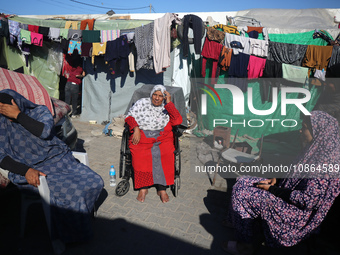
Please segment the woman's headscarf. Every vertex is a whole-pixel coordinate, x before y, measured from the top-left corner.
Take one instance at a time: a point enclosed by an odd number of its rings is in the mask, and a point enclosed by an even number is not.
[[[340,174],[340,142],[338,121],[333,117],[322,111],[311,111],[311,117],[312,133],[313,139],[309,145],[305,148],[301,154],[292,164],[290,175],[291,180],[286,180],[285,186],[291,187],[295,185],[293,179],[300,178],[339,178]]]
[[[151,99],[153,94],[157,91],[161,91],[163,94],[166,89],[163,85],[155,85],[152,90],[149,98],[143,98],[137,101],[129,110],[127,117],[131,116],[135,119],[138,124],[140,129],[145,130],[160,130],[164,128],[168,123],[170,118],[167,112],[164,107],[164,102],[159,106],[154,106]]]

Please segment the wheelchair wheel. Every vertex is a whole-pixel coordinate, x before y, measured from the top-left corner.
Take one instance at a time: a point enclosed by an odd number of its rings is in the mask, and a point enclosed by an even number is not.
[[[174,181],[174,185],[171,186],[172,191],[174,196],[177,197],[178,195],[178,191],[180,188],[180,177],[176,177]]]
[[[129,181],[125,180],[123,180],[119,182],[117,186],[115,191],[117,196],[123,196],[129,191],[130,185]]]

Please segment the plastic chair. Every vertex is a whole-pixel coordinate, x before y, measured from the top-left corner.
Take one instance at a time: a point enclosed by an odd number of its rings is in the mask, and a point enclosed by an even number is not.
[[[260,142],[260,148],[258,153],[256,154],[252,154],[245,152],[242,150],[237,150],[236,147],[236,143],[235,143],[238,133],[238,129],[235,135],[233,142],[231,146],[221,151],[220,154],[217,164],[217,166],[218,166],[223,163],[232,164],[239,166],[245,165],[248,164],[252,164],[263,161],[262,160],[261,155],[262,154],[263,140],[263,135],[261,135]],[[217,172],[216,171],[213,178],[212,185],[216,184],[215,183],[216,177]]]

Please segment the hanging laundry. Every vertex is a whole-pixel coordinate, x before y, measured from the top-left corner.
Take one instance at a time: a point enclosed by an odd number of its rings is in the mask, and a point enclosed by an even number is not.
[[[123,35],[117,39],[113,41],[108,41],[106,44],[106,53],[104,57],[105,62],[109,65],[110,71],[111,74],[114,75],[116,70],[116,66],[119,61],[120,63],[120,73],[124,73],[126,70],[128,66],[128,58],[130,51],[128,40],[126,35]]]
[[[314,68],[320,70],[324,69],[325,70],[326,70],[330,59],[332,54],[333,46],[324,46],[308,45],[305,56],[303,60],[302,66],[305,66],[310,68]]]
[[[86,20],[82,20],[80,26],[80,30],[85,30],[88,25],[88,30],[93,30],[94,26],[95,19],[84,19]]]
[[[31,44],[34,45],[42,47],[43,43],[43,35],[38,33],[32,32],[31,33]]]
[[[82,42],[93,43],[99,43],[101,41],[100,36],[100,30],[82,30]]]
[[[328,67],[330,67],[336,64],[340,63],[340,46],[334,45],[332,51],[331,57],[329,62]]]
[[[154,27],[153,50],[153,55],[154,69],[156,74],[163,72],[170,66],[171,62],[170,53],[171,43],[170,32],[170,28],[172,21],[176,19],[176,15],[172,13],[167,13],[160,18],[154,20]]]
[[[92,49],[92,43],[86,43],[82,42],[81,47],[81,57],[92,57],[92,53],[91,55]]]
[[[135,44],[137,52],[136,70],[138,71],[138,70],[142,68],[147,69],[153,69],[153,41],[154,35],[153,37],[154,29],[154,22],[150,22],[152,23],[135,28]]]
[[[189,42],[188,35],[189,27],[192,28],[193,32],[193,40],[195,52],[197,54],[201,54],[201,47],[202,35],[204,31],[203,28],[204,30],[203,22],[201,18],[195,15],[190,14],[184,16],[182,21],[183,25],[183,39],[182,37],[183,51],[184,57],[187,57],[189,53]]]
[[[67,39],[77,41],[81,41],[82,35],[82,30],[78,30],[70,29],[68,31]]]
[[[233,49],[233,54],[236,55],[240,52],[247,54],[250,54],[250,38],[236,35],[227,33],[225,35],[225,46]]]
[[[282,77],[287,80],[290,81],[298,83],[302,83],[305,84],[305,83],[309,77],[309,68],[298,66],[296,66],[282,63]]]
[[[225,33],[216,29],[209,27],[207,27],[207,31],[206,36],[207,36],[209,40],[219,42],[217,43],[222,43],[224,42],[225,34]]]
[[[223,45],[214,41],[209,40],[207,37],[206,37],[201,54],[203,58],[202,61],[202,77],[205,77],[206,75],[206,65],[207,59],[213,59],[212,76],[210,77],[214,78],[216,77],[217,67],[220,54],[222,50]],[[212,79],[212,84],[216,83],[215,82],[215,81],[216,80]]]
[[[22,42],[27,44],[31,44],[31,32],[27,30],[21,29],[20,33],[20,37]]]
[[[231,48],[223,47],[222,46],[222,50],[219,59],[218,63],[222,70],[227,71],[229,68],[232,55],[232,50]]]
[[[268,49],[269,45],[268,41],[264,40],[262,40],[250,38],[250,54],[260,57],[267,57],[268,55]]]
[[[261,77],[263,74],[264,69],[265,67],[266,59],[257,57],[252,55],[251,55],[249,59],[248,68],[247,67],[248,73],[248,79],[253,79]]]
[[[268,51],[268,55],[267,59],[275,61],[281,63],[289,64],[299,66],[301,66],[302,62],[307,50],[308,45],[293,44],[285,43],[281,43],[269,41]]]
[[[58,42],[60,42],[61,38],[60,40],[60,29],[58,28],[53,28],[51,27],[49,31],[48,38],[53,41]]]
[[[33,25],[28,25],[28,30],[32,32],[39,33],[39,26]]]
[[[105,55],[106,49],[106,43],[93,43],[92,48],[93,46],[92,51],[92,64],[94,65],[95,56],[104,55]]]
[[[272,102],[272,97],[273,99],[272,92],[272,87],[276,87],[280,89],[281,85],[282,73],[282,63],[270,60],[267,59],[265,65],[265,69],[264,67],[262,78],[258,81],[260,81],[260,91],[262,102],[263,103],[267,101]]]
[[[68,50],[68,54],[73,54],[74,50],[77,50],[79,55],[83,54],[82,53],[81,48],[82,42],[80,41],[70,40],[69,43]]]
[[[9,30],[9,41],[11,45],[15,45],[16,41],[17,43],[17,44],[21,46],[22,43],[20,37],[20,32],[21,28],[19,26],[19,22],[14,21],[12,20],[8,20]]]
[[[8,46],[9,43],[9,28],[8,21],[6,20],[1,20],[0,18],[0,37],[2,37],[6,38],[6,42]]]
[[[43,35],[43,36],[47,38],[49,33],[50,28],[48,27],[39,26],[38,33]]]
[[[234,34],[239,35],[241,34],[239,32],[237,26],[228,25],[218,24],[219,25],[214,25],[212,28],[221,30],[222,31],[226,33]]]
[[[101,40],[102,44],[103,42],[112,41],[120,37],[120,30],[101,30]]]
[[[65,29],[70,29],[72,26],[72,29],[77,30],[78,28],[78,21],[66,21],[65,24]]]
[[[68,39],[68,33],[69,29],[61,28],[60,31],[60,37],[66,39]]]
[[[229,69],[228,74],[228,82],[229,84],[233,84],[240,88],[243,92],[246,92],[247,88],[247,79],[239,79],[242,78],[247,78],[248,76],[248,66],[250,55],[240,52],[240,53],[235,55],[235,54],[232,55]]]

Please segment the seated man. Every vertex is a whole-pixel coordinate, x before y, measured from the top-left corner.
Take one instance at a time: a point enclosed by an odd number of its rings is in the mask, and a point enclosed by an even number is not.
[[[9,171],[8,177],[10,181],[20,188],[26,188],[36,190],[39,184],[39,175],[45,176],[50,190],[52,237],[55,240],[59,239],[65,243],[83,241],[87,240],[92,236],[91,221],[91,213],[94,208],[94,204],[101,192],[104,184],[102,178],[88,167],[80,163],[73,157],[71,152],[67,145],[52,134],[53,124],[53,118],[47,107],[43,105],[37,105],[28,100],[18,93],[10,89],[0,90],[0,167]]]
[[[164,204],[170,200],[166,192],[166,186],[174,184],[174,148],[172,127],[182,123],[182,117],[171,100],[170,94],[163,85],[156,85],[152,90],[149,98],[143,98],[139,100],[131,107],[125,120],[128,125],[130,130],[134,134],[130,135],[129,146],[132,156],[132,163],[134,171],[134,183],[135,189],[139,189],[139,193],[137,197],[137,201],[144,202],[149,187],[155,185],[157,193]]]

